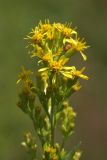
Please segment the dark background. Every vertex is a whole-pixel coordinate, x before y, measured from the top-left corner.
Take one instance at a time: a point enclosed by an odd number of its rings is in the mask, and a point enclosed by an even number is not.
[[[32,67],[32,63],[27,54],[27,50],[25,47],[26,43],[24,38],[39,21],[49,18],[53,22],[72,22],[73,26],[77,26],[77,30],[83,38],[84,36],[86,40],[91,47],[87,52],[88,58],[88,62],[83,62],[83,66],[87,67],[86,73],[89,75],[90,79],[89,81],[83,82],[83,88],[77,94],[73,95],[72,99],[72,103],[75,109],[78,114],[76,124],[76,130],[73,142],[72,141],[72,137],[67,147],[70,147],[75,142],[82,141],[81,149],[83,150],[83,155],[81,160],[107,160],[107,0],[0,0],[0,160],[18,160],[29,159],[26,154],[19,145],[22,140],[23,132],[27,130],[32,130],[32,124],[28,117],[23,113],[16,107],[17,97],[17,92],[16,84],[17,76],[20,70],[20,66],[24,65],[28,67]],[[81,56],[78,60],[79,65],[81,61]]]

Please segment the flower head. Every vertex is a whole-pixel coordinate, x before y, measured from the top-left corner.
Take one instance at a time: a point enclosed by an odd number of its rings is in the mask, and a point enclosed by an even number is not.
[[[80,53],[83,57],[85,61],[86,59],[86,57],[84,53],[83,53],[86,48],[88,47],[84,41],[79,39],[78,36],[77,32],[72,28],[70,24],[52,23],[48,22],[50,21],[48,20],[43,23],[40,21],[39,25],[33,30],[32,31],[28,37],[32,46],[33,46],[33,52],[31,52],[32,56],[37,56],[43,61],[45,60],[44,57],[47,54],[51,56],[53,59],[53,55],[54,55],[54,59],[58,59],[57,60],[63,55],[66,55],[62,57],[65,58],[68,50],[70,50],[70,52],[80,52]],[[59,52],[61,54],[55,54]],[[50,54],[49,50],[50,51],[51,49],[51,54]],[[43,56],[41,56],[41,51],[42,53]],[[69,49],[73,48],[72,49],[72,50]],[[58,51],[61,50],[61,52]],[[70,56],[72,55],[71,53]],[[38,51],[38,55],[37,53]],[[66,44],[68,45],[65,45]],[[41,50],[38,50],[39,49]],[[49,60],[48,61],[49,63]]]
[[[77,51],[78,53],[79,51],[85,61],[87,58],[85,54],[83,53],[85,49],[86,49],[90,46],[87,46],[85,41],[83,40],[85,39],[80,40],[80,38],[76,39],[70,38],[71,39],[66,39],[65,38],[64,43],[68,43],[70,45],[68,46],[72,46],[69,48],[71,48],[76,51]]]
[[[84,50],[88,48],[83,38],[82,40],[78,37],[78,33],[71,27],[71,24],[66,24],[68,23],[63,24],[61,23],[50,23],[49,20],[48,20],[43,23],[40,21],[39,25],[33,30],[32,31],[28,37],[29,40],[33,49],[31,52],[31,57],[38,57],[38,63],[40,67],[38,71],[41,75],[42,77],[47,74],[46,78],[47,77],[44,81],[45,86],[44,89],[45,93],[48,86],[47,84],[48,74],[48,73],[52,72],[51,73],[56,72],[65,77],[68,79],[72,79],[73,80],[76,78],[81,78],[87,80],[88,80],[88,77],[87,76],[83,74],[84,69],[80,70],[80,71],[75,68],[77,67],[71,66],[67,66],[67,64],[72,56],[75,54],[79,52],[82,56],[85,61],[87,58],[85,54],[84,55]],[[74,87],[75,91],[76,90],[80,88],[79,86]]]

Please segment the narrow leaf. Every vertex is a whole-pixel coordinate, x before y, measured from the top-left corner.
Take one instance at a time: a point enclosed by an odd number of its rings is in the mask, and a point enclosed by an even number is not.
[[[38,72],[42,72],[48,70],[48,68],[46,67],[44,68],[42,68],[38,70]]]

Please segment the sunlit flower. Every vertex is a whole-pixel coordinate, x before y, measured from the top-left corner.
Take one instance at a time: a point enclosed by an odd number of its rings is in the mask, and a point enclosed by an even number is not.
[[[33,46],[35,47],[35,51],[32,51],[31,55],[32,59],[34,57],[39,57],[39,58],[43,57],[43,53],[44,55],[42,47],[41,47],[38,45]]]
[[[69,38],[70,36],[71,38],[72,33],[72,29],[67,27],[64,27],[63,30],[63,32],[62,32],[64,36]]]
[[[48,54],[43,55],[42,59],[44,60],[42,61],[47,61],[48,62],[52,60],[52,56],[51,55],[47,53]]]
[[[38,32],[34,32],[34,34],[31,38],[31,39],[34,43],[38,43],[41,42],[42,38],[43,38],[43,34],[37,31]]]
[[[82,56],[85,61],[87,58],[85,54],[83,53],[85,49],[86,49],[90,46],[87,46],[85,41],[83,40],[78,39],[80,38],[76,39],[70,38],[71,39],[67,39],[63,42],[69,42],[67,43],[71,44],[71,48],[79,52],[80,52],[80,53]]]
[[[52,40],[55,39],[55,36],[53,28],[49,30],[48,30],[46,34],[46,36],[48,40]]]
[[[51,65],[52,69],[56,71],[61,70],[62,66],[60,62],[61,61],[53,61]]]
[[[47,22],[44,24],[43,25],[41,21],[40,24],[39,24],[41,28],[41,32],[45,33],[46,32],[52,28],[51,24],[48,22],[47,24]]]
[[[46,92],[48,87],[47,78],[49,73],[54,71],[54,72],[58,73],[68,79],[72,79],[73,80],[76,78],[81,78],[87,80],[88,80],[88,77],[87,76],[83,74],[84,69],[80,70],[80,71],[75,68],[77,67],[71,66],[67,66],[67,64],[72,56],[78,52],[82,55],[83,59],[86,60],[86,55],[84,54],[84,50],[88,48],[85,41],[82,39],[78,38],[78,35],[76,31],[71,26],[71,24],[64,23],[66,24],[58,23],[51,23],[49,22],[51,21],[47,20],[43,23],[40,21],[39,25],[31,32],[28,38],[29,38],[31,45],[33,49],[31,52],[31,57],[37,57],[39,58],[38,63],[39,67],[38,71],[44,78],[43,77],[44,85],[44,91],[46,95]],[[81,86],[77,85],[75,87],[74,85],[74,90],[79,90]],[[55,77],[53,78],[54,80],[52,81],[55,81]]]
[[[78,70],[73,71],[73,75],[81,78],[87,80],[89,79],[86,75],[82,74],[85,69],[86,68],[82,68],[79,72]]]

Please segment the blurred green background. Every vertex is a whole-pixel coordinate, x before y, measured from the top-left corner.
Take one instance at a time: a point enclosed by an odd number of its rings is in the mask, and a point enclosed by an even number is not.
[[[81,160],[107,160],[107,0],[39,0],[0,0],[0,160],[18,160],[29,159],[26,154],[22,149],[20,145],[24,131],[28,130],[32,130],[32,124],[28,117],[23,113],[16,107],[17,97],[17,90],[16,85],[17,75],[20,71],[20,66],[24,64],[27,68],[32,67],[32,63],[29,59],[29,57],[27,54],[27,50],[25,47],[26,43],[24,38],[39,21],[49,18],[53,22],[72,22],[74,27],[77,26],[77,29],[81,36],[85,38],[88,43],[91,47],[87,50],[88,57],[88,61],[82,63],[88,67],[86,71],[90,78],[89,82],[84,82],[84,87],[77,94],[73,95],[72,99],[72,103],[75,109],[78,114],[76,124],[76,129],[75,136],[69,141],[69,145],[67,147],[70,149],[71,144],[80,141],[81,139],[82,143],[81,149],[83,150],[83,155]],[[80,64],[81,56],[78,60],[78,64]]]

